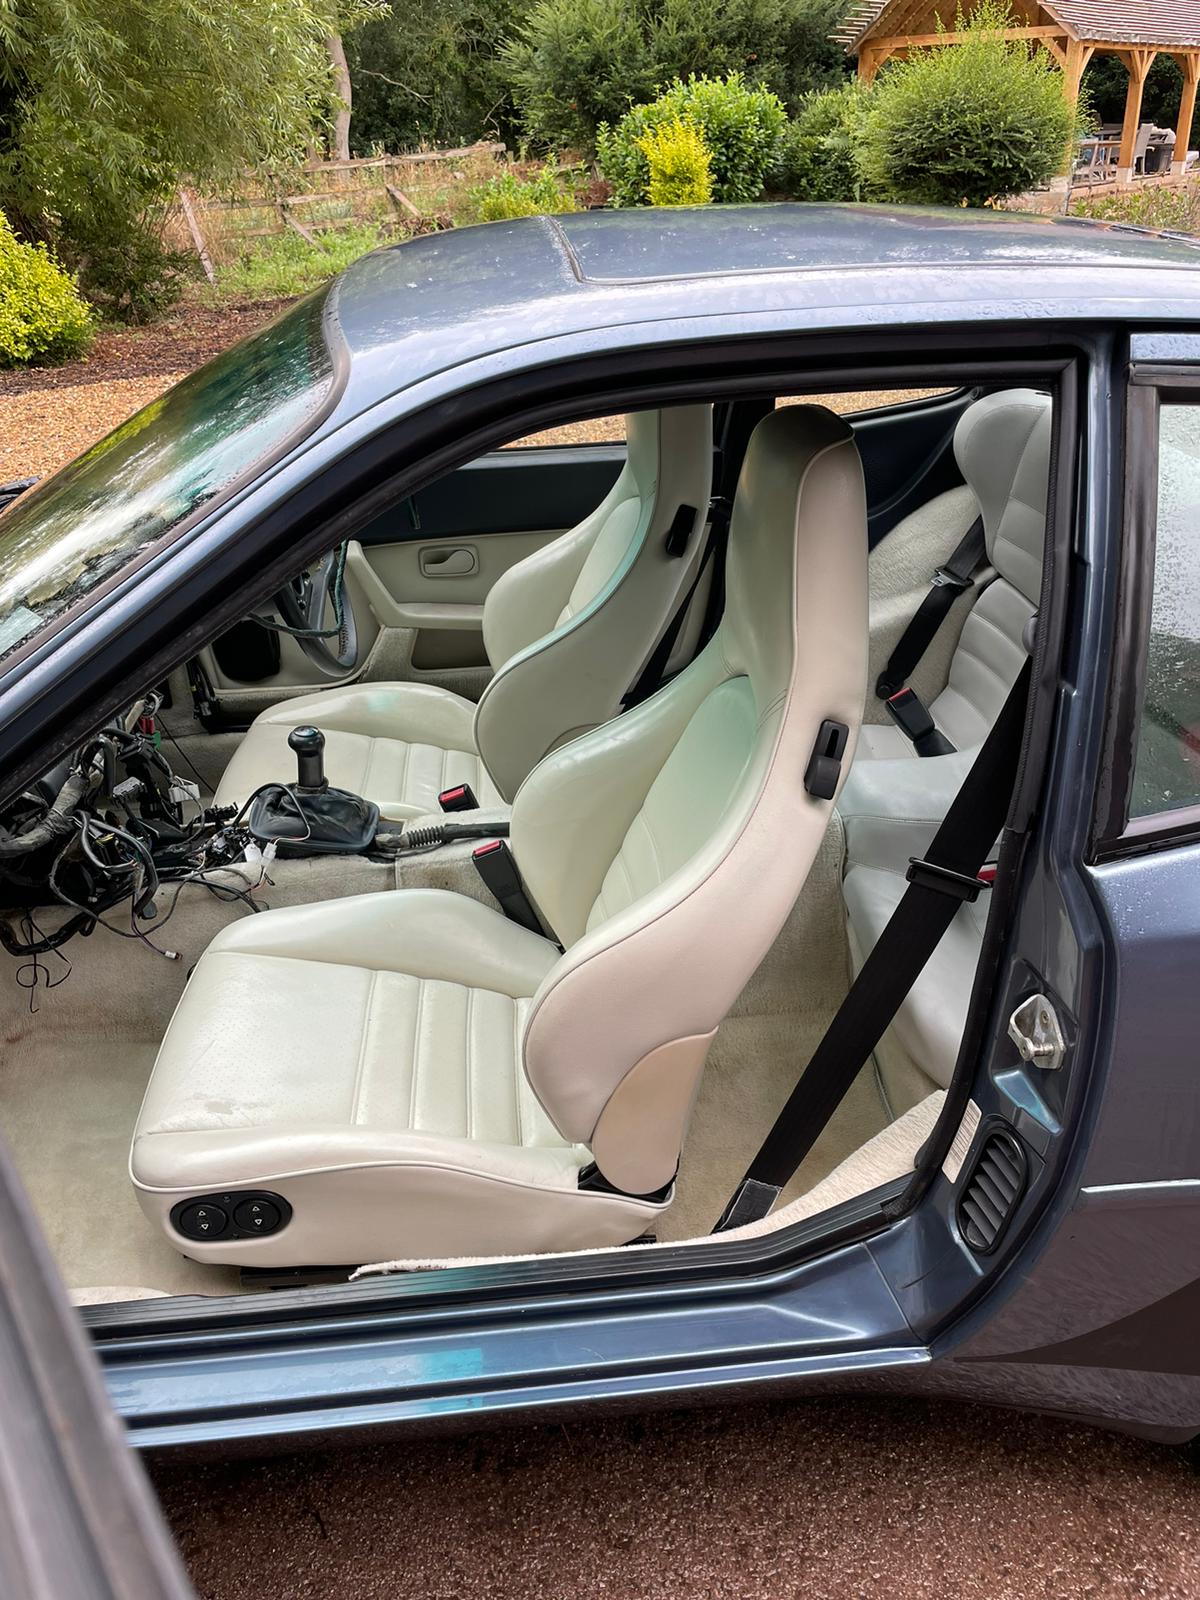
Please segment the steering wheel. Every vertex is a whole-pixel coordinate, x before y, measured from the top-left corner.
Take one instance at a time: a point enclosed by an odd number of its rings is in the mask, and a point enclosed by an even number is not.
[[[359,651],[357,630],[352,606],[346,600],[344,576],[348,547],[343,543],[327,554],[314,566],[297,575],[274,595],[274,604],[283,622],[256,615],[254,620],[274,630],[294,637],[307,659],[326,676],[343,677],[357,667]],[[325,626],[326,611],[332,611],[333,626]]]

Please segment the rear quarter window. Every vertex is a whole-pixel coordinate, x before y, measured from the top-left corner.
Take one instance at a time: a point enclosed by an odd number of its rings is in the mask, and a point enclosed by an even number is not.
[[[1200,804],[1200,403],[1171,403],[1166,395],[1159,414],[1152,606],[1142,711],[1138,731],[1130,816],[1141,817]]]

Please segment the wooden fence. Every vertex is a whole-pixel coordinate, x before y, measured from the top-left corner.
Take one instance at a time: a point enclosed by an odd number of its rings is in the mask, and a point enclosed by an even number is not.
[[[180,248],[193,250],[210,282],[215,282],[220,268],[244,253],[255,239],[292,232],[319,248],[324,232],[369,224],[386,233],[406,234],[451,224],[466,204],[469,190],[492,174],[505,153],[502,143],[482,142],[459,148],[311,163],[289,174],[254,177],[225,195],[200,195],[185,187],[179,191],[177,208],[168,221],[168,231]]]

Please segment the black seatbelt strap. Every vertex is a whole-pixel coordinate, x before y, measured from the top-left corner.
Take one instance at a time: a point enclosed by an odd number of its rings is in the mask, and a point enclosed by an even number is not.
[[[659,641],[634,684],[624,697],[623,706],[628,709],[651,697],[663,683],[669,662],[693,599],[707,569],[719,546],[723,555],[728,526],[728,514],[715,499],[711,504],[709,515],[709,529],[704,549],[693,578]]]
[[[705,547],[693,579],[652,654],[622,703],[627,710],[652,696],[665,681],[668,666],[694,598],[709,565],[714,569],[697,650],[703,649],[715,631],[723,611],[726,550],[736,486],[750,438],[759,421],[774,409],[774,400],[731,402],[726,408],[721,427],[713,494],[708,511],[708,533]]]
[[[984,562],[986,553],[984,524],[981,516],[973,524],[948,559],[935,573],[929,590],[899,639],[875,685],[875,692],[880,699],[888,700],[905,686],[910,675],[924,655],[958,596],[971,586],[975,575]]]
[[[964,902],[974,901],[985,886],[978,876],[1005,822],[1019,763],[1032,668],[1027,661],[925,855],[910,861],[907,889],[715,1228],[715,1233],[763,1218],[833,1115]]]

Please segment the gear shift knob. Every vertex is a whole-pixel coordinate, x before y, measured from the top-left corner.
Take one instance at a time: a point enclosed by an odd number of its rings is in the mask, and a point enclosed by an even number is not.
[[[288,738],[288,745],[296,754],[298,767],[297,786],[300,790],[324,790],[327,786],[323,765],[324,735],[317,727],[305,725],[293,729]]]

